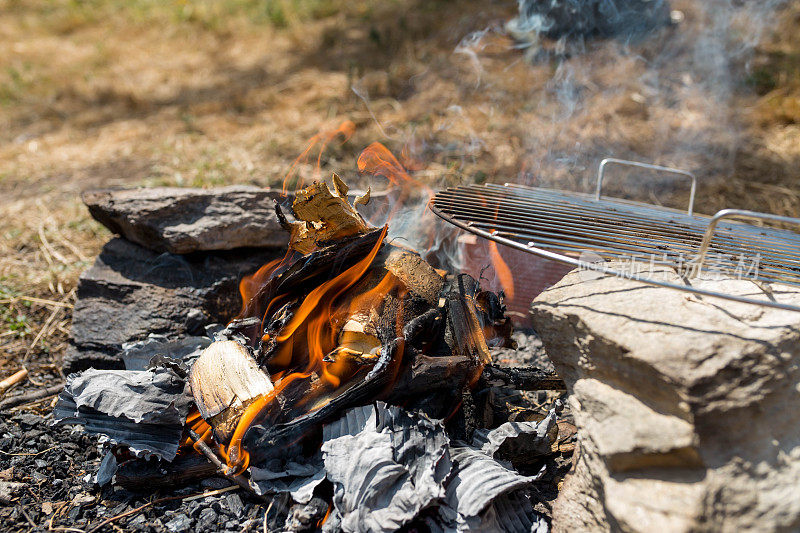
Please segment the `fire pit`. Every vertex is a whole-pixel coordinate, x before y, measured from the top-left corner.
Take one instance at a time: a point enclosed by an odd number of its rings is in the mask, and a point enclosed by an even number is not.
[[[241,280],[242,309],[226,326],[206,326],[207,334],[154,338],[126,346],[121,355],[126,369],[93,369],[70,375],[53,413],[58,424],[80,424],[87,433],[100,435],[105,456],[92,482],[137,491],[159,489],[173,494],[187,485],[221,477],[254,499],[266,528],[295,531],[367,531],[476,529],[527,530],[549,528],[549,503],[557,493],[557,483],[569,468],[574,430],[559,398],[564,383],[545,368],[508,366],[497,361],[518,362],[525,347],[536,347],[535,337],[517,334],[505,312],[504,295],[485,290],[474,277],[436,268],[414,250],[391,238],[392,207],[387,225],[373,226],[358,210],[370,203],[370,191],[348,200],[348,187],[334,174],[329,184],[319,180],[275,202],[275,214],[289,241],[286,253]],[[385,148],[373,146],[359,161],[393,174],[402,191],[397,197],[407,200],[416,184]],[[123,513],[93,523],[94,528],[129,518]],[[176,531],[192,522],[174,523]]]

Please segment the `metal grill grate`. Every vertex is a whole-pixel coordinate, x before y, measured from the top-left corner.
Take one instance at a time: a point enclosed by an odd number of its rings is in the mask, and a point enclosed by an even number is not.
[[[512,184],[500,185],[471,185],[452,188],[439,192],[430,206],[436,214],[468,231],[510,246],[565,263],[662,286],[741,301],[800,311],[797,307],[773,301],[747,298],[697,289],[688,285],[675,285],[650,279],[646,275],[649,266],[664,265],[674,268],[687,278],[704,275],[745,278],[761,283],[778,282],[800,286],[800,234],[791,231],[724,221],[729,218],[756,218],[800,224],[800,219],[736,210],[723,210],[713,217],[691,215],[694,194],[694,177],[681,171],[635,163],[634,165],[683,174],[693,178],[689,213],[630,201],[601,199],[603,168],[608,162],[630,164],[620,160],[607,160],[602,163],[598,178],[598,190],[595,196]],[[636,266],[623,271],[608,269],[601,261],[622,261]]]

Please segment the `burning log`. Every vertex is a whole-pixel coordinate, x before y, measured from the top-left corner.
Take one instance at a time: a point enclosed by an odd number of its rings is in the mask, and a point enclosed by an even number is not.
[[[496,320],[484,320],[495,312],[491,301],[471,277],[462,274],[447,281],[415,253],[385,244],[386,229],[371,229],[354,207],[369,201],[369,194],[348,203],[346,185],[335,175],[333,192],[325,183],[317,182],[297,193],[291,208],[296,221],[290,221],[280,207],[276,208],[282,225],[290,232],[290,250],[282,261],[272,263],[241,283],[244,305],[239,324],[249,323],[243,340],[258,356],[254,361],[242,345],[232,341],[211,345],[194,365],[189,379],[194,398],[203,419],[210,424],[217,442],[226,447],[223,454],[231,464],[247,467],[251,451],[259,461],[272,454],[270,444],[285,438],[302,439],[343,409],[394,394],[445,389],[455,393],[477,377],[490,358],[482,324],[491,332]]]
[[[196,405],[203,419],[209,422],[219,442],[228,442],[232,436],[237,420],[246,407],[257,397],[270,393],[274,389],[268,376],[260,370],[244,346],[235,341],[217,341],[204,350],[192,367],[189,376],[189,382]]]

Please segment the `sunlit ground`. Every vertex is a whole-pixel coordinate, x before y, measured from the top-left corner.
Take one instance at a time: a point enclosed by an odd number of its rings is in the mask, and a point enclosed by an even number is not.
[[[3,376],[27,356],[34,376],[55,371],[65,343],[76,280],[110,235],[83,208],[78,194],[87,188],[153,185],[207,186],[237,183],[276,185],[313,134],[350,118],[358,129],[345,145],[332,144],[323,160],[323,171],[337,170],[349,183],[359,182],[354,159],[374,139],[398,153],[419,178],[435,185],[468,181],[518,181],[571,188],[589,187],[597,160],[612,155],[669,164],[696,171],[701,181],[696,209],[709,213],[726,206],[793,214],[800,212],[800,59],[799,7],[789,7],[767,25],[755,49],[715,71],[714,57],[697,55],[696,36],[715,37],[694,2],[674,0],[673,7],[685,11],[685,21],[637,44],[589,42],[585,52],[563,59],[551,55],[532,60],[499,30],[465,40],[472,32],[500,26],[516,12],[516,2],[374,1],[307,0],[255,1],[0,0],[0,369]],[[686,200],[684,190],[668,188],[660,198],[643,198],[678,205]]]

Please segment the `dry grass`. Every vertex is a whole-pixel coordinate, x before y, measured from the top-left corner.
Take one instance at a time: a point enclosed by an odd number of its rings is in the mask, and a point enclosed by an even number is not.
[[[312,135],[347,118],[357,123],[357,132],[347,144],[329,149],[324,170],[337,169],[349,181],[358,181],[354,161],[361,148],[380,139],[432,182],[516,180],[567,187],[587,187],[597,160],[608,153],[696,169],[702,179],[699,204],[706,212],[729,205],[796,215],[800,204],[797,170],[799,161],[800,38],[795,30],[800,9],[790,6],[756,51],[753,69],[733,72],[730,99],[722,106],[700,85],[687,85],[681,76],[692,65],[687,51],[697,28],[704,23],[689,0],[672,2],[688,14],[684,26],[664,30],[650,42],[631,48],[616,42],[589,43],[589,52],[560,62],[552,59],[529,63],[507,37],[492,32],[473,46],[457,47],[464,35],[511,17],[516,3],[423,1],[257,0],[214,1],[94,0],[0,0],[0,299],[0,376],[29,358],[35,379],[53,375],[64,345],[72,293],[79,275],[109,235],[89,217],[78,201],[79,192],[90,187],[157,185],[203,186],[233,183],[276,184]],[[677,59],[660,73],[664,81],[654,93],[647,60],[660,57],[662,42],[670,43]],[[667,201],[683,202],[681,190],[669,190]],[[582,104],[569,110],[570,98]]]

